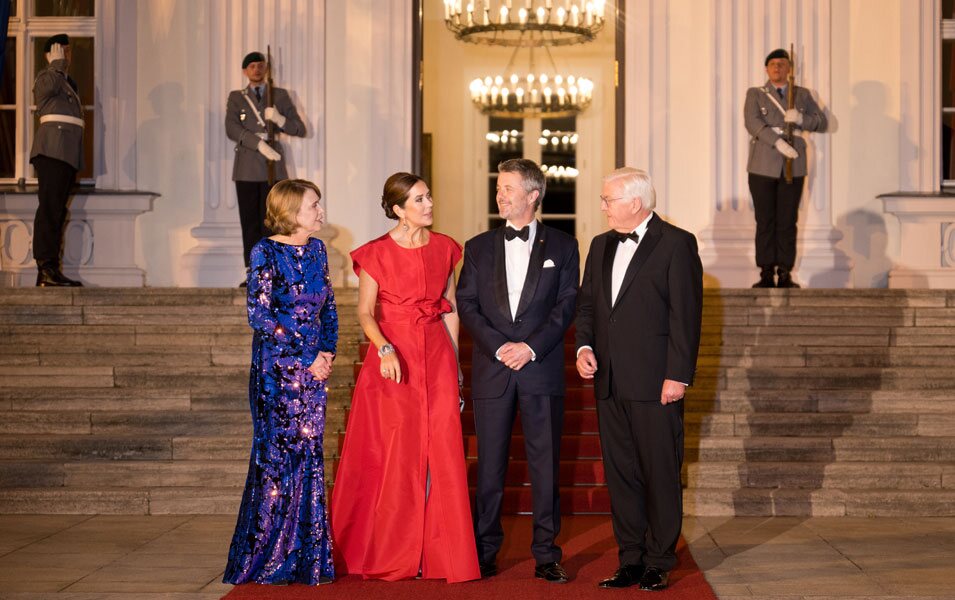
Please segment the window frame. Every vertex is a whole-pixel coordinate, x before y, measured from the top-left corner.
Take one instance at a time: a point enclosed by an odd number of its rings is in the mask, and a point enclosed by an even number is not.
[[[4,110],[14,107],[15,121],[14,176],[10,178],[0,178],[0,184],[16,183],[22,181],[28,184],[36,184],[37,180],[29,162],[30,150],[32,146],[33,130],[32,124],[35,107],[32,95],[33,81],[31,75],[34,71],[32,39],[50,37],[61,32],[73,37],[87,37],[92,39],[94,55],[94,105],[83,105],[84,112],[93,112],[93,123],[97,121],[95,101],[98,85],[100,43],[97,22],[102,9],[102,0],[95,0],[93,17],[32,17],[35,0],[17,0],[16,15],[10,17],[8,27],[8,39],[15,40],[16,54],[15,97],[13,103],[3,104]],[[91,164],[92,176],[78,180],[82,184],[94,184],[100,168],[98,157],[101,140],[93,138]],[[95,135],[95,126],[92,131],[86,131],[83,135]]]

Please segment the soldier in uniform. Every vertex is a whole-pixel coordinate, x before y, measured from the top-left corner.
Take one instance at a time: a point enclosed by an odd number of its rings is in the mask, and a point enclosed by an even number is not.
[[[807,171],[806,142],[800,135],[794,135],[792,144],[786,141],[784,135],[787,124],[793,124],[796,130],[823,132],[827,127],[827,119],[807,89],[796,86],[794,100],[795,108],[787,109],[788,78],[791,68],[790,55],[783,49],[776,49],[766,57],[764,64],[769,79],[764,86],[748,88],[744,108],[745,126],[751,137],[747,170],[757,223],[755,240],[756,262],[761,270],[759,281],[752,287],[769,288],[773,287],[788,288],[800,287],[792,280],[791,271],[795,262],[798,209]],[[788,184],[784,176],[785,161],[792,158],[792,181]]]
[[[81,282],[63,276],[61,265],[61,253],[70,193],[77,173],[83,166],[83,142],[84,124],[82,107],[76,82],[67,75],[71,60],[71,50],[67,34],[59,34],[49,38],[44,45],[45,57],[49,65],[36,76],[33,91],[39,124],[34,137],[30,157],[38,179],[38,206],[34,221],[33,254],[37,264],[37,286],[82,286]]]
[[[233,176],[235,182],[243,240],[244,260],[248,270],[251,249],[259,240],[271,234],[265,226],[266,199],[270,190],[267,171],[267,161],[274,161],[274,182],[288,178],[281,145],[277,140],[267,143],[267,126],[269,122],[274,124],[275,131],[301,137],[305,135],[305,126],[285,89],[272,87],[272,106],[267,105],[267,66],[265,56],[260,52],[251,52],[245,56],[242,62],[242,69],[249,82],[245,89],[232,91],[228,97],[225,125],[228,138],[236,143]]]

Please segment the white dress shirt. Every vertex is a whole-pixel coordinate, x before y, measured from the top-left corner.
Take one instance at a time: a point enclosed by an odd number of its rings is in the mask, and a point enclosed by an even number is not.
[[[529,233],[527,242],[517,237],[511,240],[505,240],[505,258],[508,298],[512,319],[516,318],[518,307],[524,286],[529,265],[530,257],[536,235],[537,220],[532,220],[529,224]],[[508,221],[506,226],[518,230],[522,228],[515,227]]]
[[[611,288],[612,307],[616,303],[624,277],[631,261],[640,243],[644,238],[649,222],[652,217],[652,213],[634,229],[632,231],[638,234],[640,242],[629,239],[619,242],[615,255],[612,269]]]
[[[515,319],[527,274],[531,254],[536,237],[537,222],[535,218],[528,225],[529,229],[528,240],[524,241],[517,237],[511,240],[505,240],[505,256],[506,278],[509,306],[512,318]],[[531,352],[531,360],[536,361],[536,354],[533,349],[528,346]],[[509,220],[505,226],[517,230],[522,228],[515,227]],[[500,347],[495,353],[495,358],[500,359]]]

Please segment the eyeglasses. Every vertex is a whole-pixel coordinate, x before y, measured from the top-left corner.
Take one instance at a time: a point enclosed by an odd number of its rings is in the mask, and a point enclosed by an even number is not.
[[[611,202],[624,199],[623,197],[608,198],[604,196],[600,195],[600,201],[601,205],[609,205]]]

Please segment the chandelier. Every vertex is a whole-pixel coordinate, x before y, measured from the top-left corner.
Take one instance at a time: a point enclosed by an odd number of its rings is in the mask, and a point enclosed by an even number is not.
[[[551,72],[537,72],[534,65],[533,48],[530,49],[530,67],[526,74],[518,74],[513,69],[514,56],[519,48],[516,49],[504,71],[508,76],[498,74],[474,79],[469,86],[472,101],[481,112],[490,116],[513,118],[527,118],[531,117],[554,118],[572,116],[584,110],[591,104],[594,84],[589,78],[558,73],[549,51],[545,46],[552,68]]]
[[[505,46],[551,46],[566,45],[593,41],[605,22],[605,0],[444,0],[446,25],[459,40],[474,43]]]

